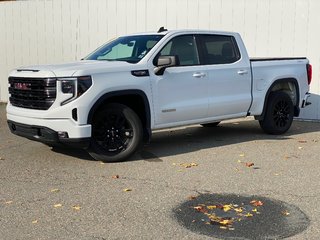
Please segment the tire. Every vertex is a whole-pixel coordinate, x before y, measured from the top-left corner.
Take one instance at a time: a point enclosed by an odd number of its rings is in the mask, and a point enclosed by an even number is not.
[[[121,104],[114,103],[106,105],[106,107],[95,114],[92,124],[92,134],[90,146],[88,152],[94,159],[106,162],[117,162],[126,160],[133,154],[135,153],[142,143],[143,137],[143,130],[140,118],[137,115],[131,108]]]
[[[219,122],[215,122],[203,124],[201,124],[201,126],[206,127],[216,127],[220,124],[220,120]]]
[[[265,113],[264,119],[259,121],[261,127],[266,133],[275,135],[282,134],[288,131],[291,126],[293,120],[294,110],[293,103],[290,97],[284,92],[276,91],[278,92],[271,92],[268,99],[266,112]]]

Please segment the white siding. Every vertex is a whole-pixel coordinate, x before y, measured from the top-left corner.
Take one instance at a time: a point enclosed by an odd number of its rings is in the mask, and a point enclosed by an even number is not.
[[[98,0],[34,0],[32,1],[0,2],[0,101],[7,101],[7,76],[11,68],[23,65],[53,63],[73,61],[81,58],[108,40],[122,34],[137,32],[156,30],[162,25],[170,29],[187,28],[193,28],[234,31],[240,32],[246,44],[250,56],[263,56],[267,57],[284,56],[308,56],[313,66],[313,81],[311,87],[313,105],[303,112],[303,118],[320,119],[320,47],[320,33],[318,29],[320,25],[320,0],[265,0],[261,1],[247,0]]]

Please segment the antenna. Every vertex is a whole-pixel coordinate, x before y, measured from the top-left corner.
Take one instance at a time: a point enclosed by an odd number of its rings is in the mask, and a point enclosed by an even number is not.
[[[169,30],[165,29],[163,26],[159,28],[161,29],[158,30],[158,33],[164,32]]]

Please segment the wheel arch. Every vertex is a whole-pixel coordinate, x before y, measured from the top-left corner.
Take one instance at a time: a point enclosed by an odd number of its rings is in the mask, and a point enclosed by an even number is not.
[[[261,115],[256,117],[256,119],[263,119],[265,115],[267,107],[269,97],[271,92],[280,91],[286,92],[290,92],[293,94],[288,94],[292,100],[293,101],[294,109],[294,116],[299,116],[300,111],[299,104],[300,95],[299,86],[297,79],[293,78],[281,78],[283,79],[278,79],[273,82],[266,93],[266,97],[265,95],[263,110]],[[293,88],[293,89],[290,88],[294,87]]]
[[[125,105],[131,108],[139,117],[142,123],[144,132],[144,141],[149,142],[151,138],[151,114],[149,101],[146,94],[142,90],[136,89],[130,90],[122,90],[110,92],[104,94],[94,103],[89,112],[87,120],[87,123],[90,124],[92,123],[95,113],[105,105],[109,103],[120,103]]]

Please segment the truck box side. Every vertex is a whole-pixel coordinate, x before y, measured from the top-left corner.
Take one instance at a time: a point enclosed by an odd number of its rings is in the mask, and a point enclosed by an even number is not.
[[[290,96],[293,100],[295,106],[299,107],[302,105],[303,97],[309,90],[306,67],[309,62],[306,58],[255,58],[251,59],[252,75],[253,83],[252,87],[253,99],[253,103],[250,110],[250,115],[258,116],[262,114],[265,102],[268,96],[268,91],[277,83],[282,84],[279,82],[290,82],[287,87],[292,92],[296,87],[297,94]]]

